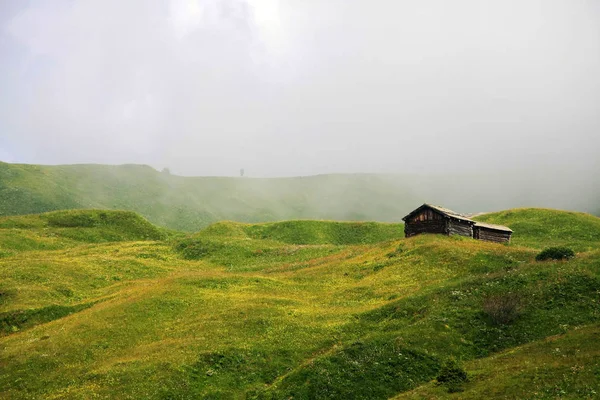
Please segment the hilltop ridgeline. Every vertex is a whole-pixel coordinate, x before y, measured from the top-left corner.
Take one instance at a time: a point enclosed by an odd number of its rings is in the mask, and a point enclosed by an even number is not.
[[[31,214],[64,209],[111,209],[136,211],[156,225],[184,231],[197,231],[217,221],[232,220],[252,223],[294,219],[362,220],[398,221],[415,201],[405,185],[395,177],[383,175],[324,175],[308,177],[263,179],[214,177],[183,177],[159,172],[147,166],[135,165],[110,166],[102,165],[81,165],[43,166],[0,163],[0,216]]]
[[[441,203],[460,212],[477,212],[531,205],[589,211],[597,211],[597,204],[588,204],[600,190],[595,179],[588,183],[553,174],[551,182],[544,182],[538,177],[526,177],[521,173],[516,180],[510,174],[433,176],[370,174],[338,174],[283,178],[182,177],[161,172],[145,165],[69,165],[49,166],[0,163],[0,216],[29,214],[68,209],[106,209],[135,211],[156,225],[173,229],[194,232],[218,221],[229,220],[251,223],[303,219],[399,222],[415,206],[424,202]],[[581,187],[571,187],[578,181]]]

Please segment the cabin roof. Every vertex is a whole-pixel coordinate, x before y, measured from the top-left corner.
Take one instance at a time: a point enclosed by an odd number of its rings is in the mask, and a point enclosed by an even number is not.
[[[513,232],[511,229],[505,226],[493,224],[479,222],[475,222],[475,226],[494,230],[502,231]]]
[[[425,208],[430,208],[439,212],[451,218],[457,219],[463,221],[475,223],[475,222],[466,216],[449,209],[439,206],[438,206],[425,203],[417,208],[403,218],[401,219],[405,221],[415,214],[419,212]]]

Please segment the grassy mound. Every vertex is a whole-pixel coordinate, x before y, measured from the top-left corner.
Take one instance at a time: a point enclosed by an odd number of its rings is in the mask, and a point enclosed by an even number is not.
[[[565,246],[570,247],[577,251],[591,249],[598,246],[600,242],[600,218],[584,213],[546,209],[529,208],[525,209],[516,209],[482,215],[474,219],[483,222],[506,225],[514,231],[512,240],[515,244],[539,248],[551,246]]]
[[[123,241],[152,240],[161,240],[166,238],[166,231],[153,225],[135,212],[124,211],[92,210],[70,210],[50,212],[38,215],[17,216],[0,218],[0,249],[9,250],[28,250],[60,248],[72,241],[93,243]]]
[[[394,224],[371,222],[345,222],[298,220],[271,223],[253,224],[244,224],[232,222],[223,222],[214,224],[199,233],[204,237],[214,236],[236,238],[246,238],[276,241],[288,244],[307,245],[318,245],[325,244],[344,245],[371,244],[391,240],[396,240],[404,237],[403,224]]]
[[[246,226],[244,230],[252,239],[265,239],[274,240],[289,244],[311,245],[324,244],[344,245],[371,244],[404,237],[403,224],[390,224],[370,222],[344,222],[322,221],[286,221],[284,222],[260,224]]]
[[[308,260],[326,256],[336,251],[338,246],[373,244],[397,239],[404,236],[401,224],[318,221],[286,221],[277,223],[251,224],[224,222],[213,224],[196,234],[175,241],[174,249],[182,258],[190,260],[203,260],[222,265],[230,269],[267,270],[277,265],[300,268],[306,265]]]

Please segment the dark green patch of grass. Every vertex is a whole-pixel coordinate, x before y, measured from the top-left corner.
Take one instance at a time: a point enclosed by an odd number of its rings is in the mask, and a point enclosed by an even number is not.
[[[96,303],[88,303],[72,306],[53,305],[37,309],[12,311],[8,312],[0,313],[0,335],[6,335],[41,324],[55,320],[91,307]]]
[[[183,258],[190,260],[198,260],[226,249],[226,245],[220,242],[197,238],[187,238],[179,241],[175,244],[174,249],[181,254]],[[231,245],[229,249],[231,252]]]
[[[239,387],[251,387],[262,388],[272,383],[280,376],[289,370],[289,363],[291,359],[296,359],[297,355],[285,349],[271,349],[265,350],[258,348],[248,349],[229,348],[219,351],[201,353],[195,362],[182,368],[171,376],[164,384],[163,389],[158,398],[163,399],[233,399],[239,396]],[[245,398],[254,398],[261,390],[249,389]]]
[[[412,323],[425,317],[428,312],[430,299],[426,297],[415,296],[409,298],[391,302],[383,306],[362,314],[358,318],[365,321],[379,323],[387,321],[404,321],[407,323]]]
[[[4,251],[0,250],[0,258],[3,258],[12,256],[14,253],[6,251]]]
[[[285,398],[308,399],[386,399],[399,392],[408,390],[434,377],[440,368],[440,361],[422,351],[403,346],[395,336],[384,336],[355,342],[331,353],[317,358],[286,376],[276,388],[256,395],[257,399],[280,399]]]
[[[573,250],[567,247],[551,247],[545,249],[541,252],[536,255],[536,261],[543,261],[551,259],[552,260],[567,260],[576,256]]]
[[[459,392],[463,391],[463,384],[469,381],[468,375],[464,368],[454,359],[450,359],[443,364],[435,380],[440,384],[446,386],[449,393]]]

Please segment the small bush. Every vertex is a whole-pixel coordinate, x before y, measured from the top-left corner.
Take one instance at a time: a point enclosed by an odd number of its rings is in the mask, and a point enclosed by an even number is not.
[[[447,387],[449,393],[459,392],[463,391],[462,384],[468,381],[468,374],[457,361],[453,360],[449,360],[445,362],[436,378],[438,384],[443,385]]]
[[[495,324],[500,325],[508,324],[515,320],[518,316],[520,311],[521,296],[515,293],[507,293],[505,294],[493,295],[486,298],[483,304],[483,311]]]
[[[565,247],[551,247],[545,249],[536,256],[536,261],[544,261],[549,259],[558,260],[569,259],[574,257],[576,255],[572,249]]]

